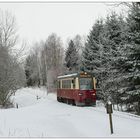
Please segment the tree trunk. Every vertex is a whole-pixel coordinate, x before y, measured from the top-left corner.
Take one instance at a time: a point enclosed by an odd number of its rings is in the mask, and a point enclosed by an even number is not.
[[[138,114],[140,114],[140,101],[138,101]]]
[[[119,112],[119,107],[117,103],[117,109]]]
[[[121,107],[121,111],[123,112],[122,104],[120,105]]]
[[[115,110],[115,107],[113,103],[113,110]]]

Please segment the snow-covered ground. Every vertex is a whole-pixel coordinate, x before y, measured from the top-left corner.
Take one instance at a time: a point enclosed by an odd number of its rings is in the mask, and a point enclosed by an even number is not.
[[[97,107],[78,107],[65,104],[57,102],[55,94],[47,94],[46,89],[30,88],[24,88],[17,91],[15,95],[12,98],[13,102],[18,105],[19,108],[3,109],[0,110],[0,137],[40,137],[47,137],[51,138],[58,137],[56,138],[63,137],[73,137],[78,138],[82,137],[86,138],[91,137],[120,137],[140,137],[140,117],[126,113],[115,111],[113,113],[113,122],[114,134],[110,135],[109,117],[105,109],[101,104],[97,103]],[[37,94],[40,99],[37,100]]]

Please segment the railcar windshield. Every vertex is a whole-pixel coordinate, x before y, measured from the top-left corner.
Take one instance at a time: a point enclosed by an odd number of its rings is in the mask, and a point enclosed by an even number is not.
[[[92,90],[93,88],[93,82],[92,78],[80,78],[79,82],[80,80],[80,90]]]

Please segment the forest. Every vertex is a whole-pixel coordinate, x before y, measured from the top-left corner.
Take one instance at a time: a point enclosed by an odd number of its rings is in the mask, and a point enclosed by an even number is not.
[[[86,36],[76,35],[72,38],[67,41],[67,44],[64,46],[63,42],[59,36],[55,33],[50,34],[45,41],[41,40],[33,44],[30,51],[23,62],[22,56],[23,50],[15,51],[14,47],[18,40],[18,36],[16,28],[16,20],[14,16],[6,11],[7,12],[0,12],[0,103],[1,107],[8,107],[13,105],[10,101],[10,96],[14,94],[16,90],[22,87],[32,87],[39,86],[37,87],[45,86],[48,92],[55,92],[57,87],[57,76],[80,71],[81,69],[92,72],[96,75],[97,83],[97,99],[103,101],[105,104],[108,100],[112,101],[113,105],[117,105],[119,111],[121,106],[121,111],[131,112],[140,115],[140,2],[133,2],[131,3],[120,3],[128,7],[128,12],[124,14],[118,14],[114,11],[112,11],[104,18],[101,17],[95,21],[88,35]],[[24,47],[24,42],[22,48]],[[124,105],[126,109],[124,110]]]

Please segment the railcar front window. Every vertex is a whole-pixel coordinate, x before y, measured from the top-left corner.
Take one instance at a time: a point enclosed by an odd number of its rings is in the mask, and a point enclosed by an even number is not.
[[[93,88],[93,82],[92,78],[80,78],[80,89],[83,90],[92,90]]]

